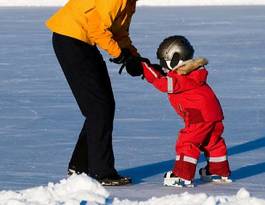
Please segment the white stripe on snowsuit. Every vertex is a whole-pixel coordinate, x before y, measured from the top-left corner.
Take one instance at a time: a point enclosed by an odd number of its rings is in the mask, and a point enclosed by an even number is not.
[[[197,159],[187,156],[184,156],[183,159],[183,161],[188,162],[193,164],[197,164]],[[176,161],[180,161],[180,155],[177,155],[176,157]]]
[[[158,78],[157,74],[145,63],[146,68],[154,75],[154,77]]]
[[[167,76],[168,92],[169,93],[173,93],[173,79],[172,78]]]
[[[211,157],[207,158],[209,162],[222,162],[227,160],[227,156],[222,156],[220,157]]]

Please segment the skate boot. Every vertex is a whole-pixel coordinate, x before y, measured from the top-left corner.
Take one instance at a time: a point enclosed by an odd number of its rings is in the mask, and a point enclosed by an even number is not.
[[[164,178],[164,186],[182,187],[186,187],[190,188],[195,186],[194,185],[192,181],[183,179],[177,176],[176,177],[172,171],[167,171],[169,172],[165,173]]]
[[[119,186],[132,184],[132,179],[129,177],[121,176],[117,174],[107,177],[105,177],[100,179],[96,179],[100,182],[101,185],[106,186]]]
[[[208,170],[205,168],[201,168],[199,171],[200,177],[202,181],[207,182],[213,182],[223,184],[231,183],[233,181],[227,176],[222,176],[214,175],[210,174]]]
[[[67,177],[69,177],[73,175],[80,175],[81,173],[77,171],[73,170],[75,169],[70,169],[70,167],[67,171]]]
[[[115,174],[112,175],[107,177],[99,177],[98,175],[92,174],[94,175],[88,174],[87,174],[88,176],[93,178],[97,180],[101,185],[106,186],[118,186],[130,184],[132,183],[132,179],[129,177],[127,177],[121,176],[115,173]],[[76,172],[76,171],[72,169],[68,169],[68,177],[72,176],[73,175],[77,175],[81,174],[80,172]]]

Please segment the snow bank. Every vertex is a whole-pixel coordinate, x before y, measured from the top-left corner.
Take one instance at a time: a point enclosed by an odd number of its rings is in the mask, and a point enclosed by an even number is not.
[[[198,6],[209,5],[265,5],[265,0],[213,0],[187,0],[183,1],[175,0],[138,0],[137,4],[140,6],[170,6],[174,5],[179,6],[187,6],[194,5]],[[66,3],[68,1],[66,0],[11,0],[13,1],[7,0],[1,0],[0,2],[0,6],[60,6]]]
[[[209,196],[204,193],[194,194],[190,194],[186,192],[182,194],[170,195],[159,198],[154,197],[146,201],[139,202],[127,200],[120,200],[116,198],[111,199],[108,192],[96,181],[85,175],[74,175],[67,179],[61,180],[58,184],[50,183],[45,187],[41,186],[20,191],[0,191],[0,205],[80,205],[151,205],[265,205],[265,200],[251,197],[248,191],[243,188],[239,190],[235,196]]]
[[[12,191],[0,191],[0,205],[79,205],[82,200],[94,202],[92,203],[97,204],[105,204],[109,194],[99,183],[91,178],[84,175],[77,175],[69,178],[61,180],[60,183],[54,184],[55,183],[50,183],[45,187],[42,186],[28,189],[16,192]]]

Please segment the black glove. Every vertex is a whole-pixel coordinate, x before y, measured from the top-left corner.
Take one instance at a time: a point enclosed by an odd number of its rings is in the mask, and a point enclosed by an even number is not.
[[[112,62],[118,64],[125,64],[125,63],[131,56],[130,51],[127,49],[123,49],[122,48],[121,53],[117,58],[111,58],[109,59],[111,63]]]
[[[110,61],[117,64],[122,64],[121,68],[119,70],[119,74],[121,74],[124,68],[125,68],[128,74],[134,77],[143,75],[143,71],[142,67],[141,62],[145,62],[150,63],[149,59],[138,56],[132,56],[129,50],[127,49],[122,49],[122,51],[119,57],[115,58],[111,58]]]
[[[137,56],[138,57],[132,57],[127,60],[125,64],[125,67],[128,74],[134,77],[137,76],[141,76],[143,73],[143,69],[141,64],[142,60],[141,62],[141,57]]]
[[[111,63],[112,62],[118,64],[122,64],[122,65],[119,70],[119,74],[121,74],[126,65],[126,63],[128,60],[128,59],[132,58],[132,56],[129,50],[125,48],[121,50],[121,54],[116,58],[111,58],[109,59]]]
[[[136,57],[132,57],[127,60],[125,65],[127,73],[134,77],[135,76],[139,76],[143,75],[143,71],[142,62],[146,62],[147,64],[151,64],[150,63],[149,59],[141,57],[142,56],[134,56]]]

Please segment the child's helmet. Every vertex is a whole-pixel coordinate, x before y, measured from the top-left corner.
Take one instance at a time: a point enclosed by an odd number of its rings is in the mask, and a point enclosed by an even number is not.
[[[183,36],[177,35],[173,36],[171,36],[163,40],[158,49],[157,50],[157,57],[160,61],[160,65],[166,68],[171,70],[179,64],[180,62],[188,60],[193,58],[194,50],[192,46],[188,40]]]

